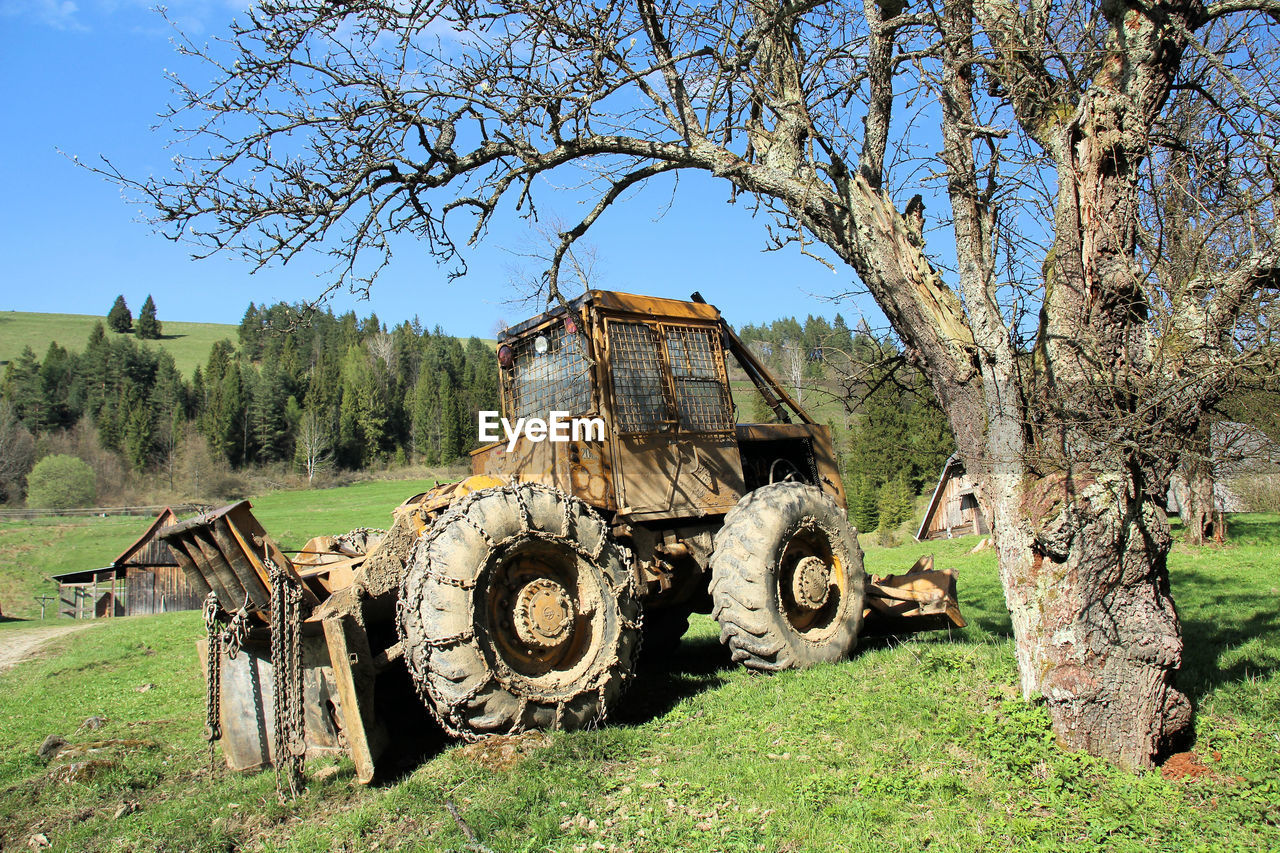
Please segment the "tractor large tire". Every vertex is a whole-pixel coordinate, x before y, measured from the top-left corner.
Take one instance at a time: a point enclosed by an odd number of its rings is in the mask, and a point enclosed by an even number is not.
[[[579,729],[604,718],[632,676],[642,628],[629,552],[614,541],[601,517],[581,500],[533,483],[477,490],[461,499],[430,526],[415,547],[401,585],[397,620],[408,667],[421,697],[448,733],[470,740],[531,729]]]
[[[854,650],[863,620],[865,577],[862,554],[844,512],[815,486],[784,481],[759,488],[744,496],[728,514],[715,540],[711,561],[713,613],[721,628],[721,642],[729,646],[733,659],[752,669],[774,671],[840,660]]]

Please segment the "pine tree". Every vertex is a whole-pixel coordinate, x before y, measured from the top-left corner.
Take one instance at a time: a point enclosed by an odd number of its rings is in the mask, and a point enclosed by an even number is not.
[[[44,405],[46,423],[53,428],[64,428],[70,426],[78,418],[72,409],[70,396],[75,364],[67,350],[55,342],[51,342],[39,369]]]
[[[412,393],[410,403],[411,432],[410,436],[412,453],[416,459],[435,464],[439,459],[440,425],[439,400],[437,390],[438,385],[436,376],[427,370],[421,370]]]
[[[127,419],[124,426],[124,447],[126,458],[133,469],[140,472],[145,469],[152,455],[155,426],[150,408],[130,393]]]
[[[287,378],[274,362],[265,360],[254,388],[250,408],[252,438],[257,449],[256,458],[260,463],[289,459],[292,453],[290,445],[290,424],[286,416],[290,396]]]
[[[911,517],[914,509],[914,494],[905,471],[901,471],[896,477],[887,481],[880,487],[877,497],[877,506],[880,524],[889,529],[895,528]]]
[[[157,320],[156,307],[152,297],[149,293],[140,311],[135,333],[141,339],[160,339],[162,332],[161,323]]]
[[[459,408],[454,384],[447,375],[441,375],[439,391],[441,435],[437,461],[444,463],[451,462],[460,456],[464,450],[459,420]]]
[[[126,333],[132,330],[132,315],[122,295],[118,295],[107,316],[108,326],[114,331],[121,333]]]
[[[848,502],[852,519],[855,527],[859,533],[869,533],[875,530],[879,523],[879,512],[877,504],[877,491],[870,485],[865,477],[859,474],[846,481],[849,485]]]
[[[41,364],[30,346],[25,346],[17,359],[10,363],[6,371],[4,386],[4,395],[11,403],[17,416],[31,433],[39,435],[47,420],[47,411],[40,373]]]

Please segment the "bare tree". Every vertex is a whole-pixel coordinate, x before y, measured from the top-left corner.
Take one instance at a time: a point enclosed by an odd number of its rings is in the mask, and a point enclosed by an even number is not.
[[[1096,5],[1072,0],[944,0],[908,8],[901,0],[698,2],[476,2],[323,4],[264,0],[218,44],[182,48],[212,64],[212,86],[181,86],[172,121],[196,142],[173,176],[136,182],[103,167],[152,205],[169,235],[270,263],[318,245],[337,259],[332,286],[366,287],[390,258],[393,235],[409,235],[464,272],[458,226],[475,242],[500,209],[534,216],[553,172],[593,199],[582,219],[561,232],[548,266],[547,296],[558,299],[560,270],[574,243],[637,186],[687,170],[709,171],[767,220],[769,241],[853,270],[887,317],[908,361],[926,374],[995,523],[1000,572],[1011,615],[1023,695],[1044,697],[1061,741],[1140,768],[1190,728],[1190,701],[1173,685],[1182,647],[1165,567],[1170,532],[1159,505],[1180,446],[1264,334],[1252,306],[1278,284],[1272,206],[1256,207],[1250,244],[1222,240],[1221,261],[1180,283],[1161,268],[1159,226],[1144,219],[1168,145],[1160,132],[1173,92],[1187,92],[1211,108],[1258,190],[1273,199],[1277,117],[1277,0],[1118,0]],[[954,240],[955,270],[943,269],[925,238],[940,228]]]
[[[24,492],[24,479],[35,464],[35,441],[32,435],[18,419],[10,403],[5,399],[0,399],[0,502],[21,498]]]
[[[309,486],[313,484],[314,478],[328,469],[331,465],[332,433],[328,419],[314,409],[309,408],[304,413],[298,424],[296,443],[298,460],[307,476]]]
[[[806,362],[806,355],[802,343],[795,341],[784,341],[781,345],[781,358],[780,362],[784,376],[792,386],[797,402],[803,403],[804,381],[804,373]]]
[[[371,364],[375,365],[380,359],[388,372],[394,372],[397,368],[397,354],[392,336],[388,332],[380,331],[367,337],[365,342],[371,360]]]
[[[555,261],[564,234],[570,225],[556,216],[546,216],[531,224],[529,246],[513,253],[519,260],[507,269],[507,278],[514,294],[510,303],[525,309],[552,303],[560,296],[570,299],[588,290],[601,287],[601,264],[596,246],[577,240],[563,252],[562,265],[566,264],[570,274],[568,283],[558,282],[556,295],[549,291],[550,280],[549,269]]]

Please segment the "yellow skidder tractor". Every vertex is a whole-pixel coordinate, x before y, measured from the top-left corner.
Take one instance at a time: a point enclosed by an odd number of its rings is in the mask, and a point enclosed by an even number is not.
[[[380,751],[397,737],[393,708],[374,706],[380,680],[407,669],[417,693],[447,733],[468,739],[532,729],[579,728],[602,720],[621,701],[641,651],[658,662],[673,650],[694,611],[712,614],[734,659],[751,669],[778,670],[843,659],[864,632],[895,633],[964,625],[955,600],[955,576],[923,560],[901,576],[866,577],[827,427],[814,423],[741,342],[711,304],[594,291],[509,329],[498,343],[504,434],[471,454],[473,476],[413,497],[395,510],[392,528],[314,539],[292,560],[268,537],[244,501],[170,527],[164,533],[194,585],[206,592],[208,728],[232,768],[285,767],[296,780],[305,755],[348,752],[361,782],[372,780]],[[725,358],[732,355],[778,418],[778,424],[737,424]]]

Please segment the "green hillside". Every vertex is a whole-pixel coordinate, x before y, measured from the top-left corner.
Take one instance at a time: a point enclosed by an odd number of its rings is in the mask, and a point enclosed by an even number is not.
[[[42,360],[51,341],[55,341],[68,350],[81,352],[96,322],[105,322],[105,316],[48,313],[0,312],[0,368],[15,358],[29,345]],[[190,378],[196,366],[205,363],[212,344],[221,339],[237,340],[237,326],[225,324],[178,322],[167,320],[162,316],[163,337],[159,340],[142,342],[148,346],[160,346],[170,352],[182,374]],[[108,336],[118,336],[115,332],[107,331]]]
[[[5,616],[37,617],[40,611],[34,595],[57,592],[47,577],[64,572],[106,566],[149,526],[151,517],[117,516],[78,518],[56,517],[0,522],[0,608]],[[384,528],[390,526],[392,510],[406,499],[433,486],[438,479],[374,480],[332,489],[272,492],[251,498],[255,514],[275,540],[286,550],[299,549],[311,536],[335,534],[363,526]]]

